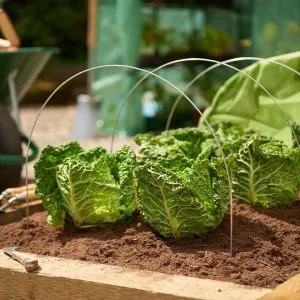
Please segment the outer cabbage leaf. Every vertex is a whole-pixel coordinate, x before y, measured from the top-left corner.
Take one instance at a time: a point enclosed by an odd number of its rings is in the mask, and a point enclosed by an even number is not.
[[[150,161],[140,164],[137,169],[138,185],[138,192],[142,219],[158,232],[165,237],[173,237],[178,238],[184,236],[189,236],[203,234],[217,227],[223,218],[228,202],[228,191],[226,179],[219,172],[219,167],[217,168],[207,160],[197,159],[190,168],[186,168],[184,172],[174,172],[163,165],[163,159],[156,162]],[[176,164],[178,156],[174,156],[173,163]]]
[[[110,164],[112,172],[118,183],[120,187],[121,192],[120,201],[120,205],[119,210],[122,218],[127,218],[131,217],[132,213],[136,210],[138,201],[136,190],[136,179],[134,170],[136,166],[136,157],[132,149],[128,146],[124,146],[123,148],[116,152],[110,155]]]
[[[264,136],[256,135],[244,137],[236,142],[237,146],[241,141],[241,145],[238,153],[232,154],[235,157],[236,167],[233,173],[234,179],[234,194],[243,201],[247,202],[254,205],[261,205],[265,207],[286,206],[293,204],[296,198],[299,187],[299,176],[300,152],[298,148],[290,149],[282,142]]]
[[[292,123],[293,133],[292,139],[293,141],[293,147],[298,147],[299,149],[300,145],[300,125],[295,123],[295,122]]]
[[[56,178],[62,197],[63,206],[66,212],[72,219],[76,227],[94,226],[102,223],[115,222],[121,218],[119,213],[120,199],[121,192],[118,184],[112,175],[109,164],[109,160],[107,155],[97,155],[97,149],[94,149],[92,154],[88,152],[86,155],[82,155],[78,157],[71,158],[59,166],[56,174]]]
[[[48,219],[49,223],[56,227],[63,227],[66,214],[70,216],[74,223],[78,227],[94,226],[104,223],[128,219],[136,208],[135,191],[135,183],[133,171],[136,162],[134,153],[130,148],[125,147],[113,154],[109,154],[104,148],[99,147],[89,151],[85,151],[80,147],[78,143],[71,143],[57,148],[49,146],[44,150],[35,166],[35,172],[37,184],[37,193],[42,199],[49,216]]]
[[[36,183],[36,193],[40,198],[42,200],[43,206],[48,212],[48,222],[52,225],[56,227],[61,227],[64,223],[65,215],[65,211],[62,206],[61,195],[56,180],[56,171],[58,166],[62,163],[68,158],[75,156],[84,151],[77,142],[73,142],[68,144],[58,147],[49,146],[45,147],[40,156],[39,160],[34,164]]]

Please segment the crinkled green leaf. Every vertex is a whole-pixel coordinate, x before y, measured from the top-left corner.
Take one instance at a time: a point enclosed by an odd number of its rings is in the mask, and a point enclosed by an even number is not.
[[[292,137],[293,141],[293,147],[298,147],[299,149],[300,145],[300,125],[294,122],[291,124],[293,131]]]
[[[233,125],[232,123],[228,122],[223,122],[216,124],[213,127],[215,137],[210,130],[206,126],[201,129],[207,131],[207,138],[202,142],[201,147],[201,156],[209,158],[217,156],[217,157],[221,157],[221,148],[225,156],[227,156],[231,153],[234,153],[239,150],[242,143],[241,138],[246,136],[248,131],[245,130],[241,127],[237,125]],[[219,146],[216,141],[217,137]]]
[[[193,159],[197,158],[197,157],[201,151],[201,144],[209,134],[196,128],[185,128],[183,129],[172,130],[165,132],[158,136],[152,136],[148,134],[143,135],[139,135],[138,140],[140,148],[138,157],[140,161],[148,161],[159,162],[161,159],[164,166],[175,171],[183,171],[187,167],[191,165]],[[176,163],[172,162],[176,155]],[[173,157],[170,160],[169,157]]]
[[[119,209],[121,192],[118,184],[112,175],[110,169],[107,155],[103,155],[87,163],[83,155],[80,157],[71,158],[67,161],[59,166],[56,174],[56,178],[62,197],[62,202],[66,213],[70,216],[77,227],[94,226],[102,223],[115,222],[120,219]]]
[[[197,159],[190,168],[186,168],[185,172],[175,172],[165,167],[162,160],[158,162],[151,162],[141,163],[137,169],[138,185],[138,193],[141,213],[144,220],[146,222],[158,232],[165,237],[173,237],[178,238],[184,236],[189,236],[203,234],[217,227],[221,221],[228,203],[228,188],[226,194],[226,182],[219,175],[208,160]],[[175,155],[173,162],[176,165],[177,158]]]
[[[60,227],[64,224],[65,212],[62,206],[61,196],[56,180],[56,171],[58,166],[65,160],[82,152],[83,150],[77,142],[74,142],[58,147],[49,146],[45,147],[40,156],[39,160],[35,163],[34,170],[35,168],[36,188],[36,193],[42,201],[44,207],[48,212],[48,219],[49,223],[56,227]]]
[[[295,200],[300,181],[300,175],[299,151],[298,147],[292,150],[282,142],[256,133],[252,130],[244,130],[240,127],[229,123],[225,124],[223,122],[213,126],[219,139],[223,152],[226,157],[229,169],[234,176],[234,195],[238,197],[243,201],[247,202],[253,205],[261,205],[265,207],[284,206],[292,204]],[[212,137],[203,142],[201,155],[211,158],[221,156],[219,149],[216,145]],[[294,130],[297,135],[299,133],[298,125],[294,124]]]
[[[71,143],[60,147],[53,147],[49,146],[43,151],[39,160],[35,166],[35,171],[37,186],[37,193],[42,199],[45,207],[49,215],[49,221],[54,227],[59,227],[63,226],[66,214],[70,216],[74,223],[78,227],[94,226],[104,223],[128,219],[136,208],[135,182],[133,170],[136,162],[134,153],[130,148],[125,147],[113,154],[109,154],[104,148],[100,147],[85,152],[77,143]]]
[[[116,152],[110,155],[110,163],[112,171],[119,184],[121,192],[120,203],[120,208],[119,208],[121,216],[125,218],[131,217],[132,213],[136,210],[138,201],[136,191],[136,180],[134,170],[136,166],[136,157],[132,149],[128,146],[124,146],[123,148]]]
[[[233,173],[234,177],[234,194],[242,200],[254,205],[261,205],[265,207],[286,206],[291,205],[295,201],[299,185],[299,174],[300,154],[299,149],[290,149],[283,143],[267,137],[258,135],[252,135],[246,140],[244,140],[238,152],[234,155],[236,160],[236,168]]]

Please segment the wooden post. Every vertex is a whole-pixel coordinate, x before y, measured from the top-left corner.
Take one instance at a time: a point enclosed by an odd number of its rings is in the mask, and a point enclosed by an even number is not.
[[[98,0],[88,0],[88,22],[87,37],[88,59],[88,68],[92,67],[94,66],[95,50],[96,39],[97,17],[98,4]],[[89,70],[88,75],[88,93],[90,96],[90,100],[91,102],[93,97],[92,92],[92,86],[94,75],[93,77],[94,72]]]
[[[88,0],[88,23],[87,42],[87,46],[90,48],[94,47],[96,42],[96,32],[97,18],[98,0]]]
[[[298,274],[278,286],[272,291],[266,295],[258,299],[261,300],[299,300],[300,298],[300,273],[298,273]]]

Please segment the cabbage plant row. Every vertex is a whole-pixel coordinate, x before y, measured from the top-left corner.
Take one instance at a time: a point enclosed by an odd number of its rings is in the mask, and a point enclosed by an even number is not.
[[[100,225],[106,223],[129,222],[133,213],[138,210],[143,220],[162,236],[178,238],[188,236],[204,234],[216,228],[222,221],[229,204],[229,184],[220,148],[208,129],[186,128],[165,132],[158,136],[147,134],[136,135],[135,139],[140,148],[137,156],[128,145],[113,153],[109,153],[101,147],[86,151],[75,141],[59,147],[47,146],[42,152],[39,160],[35,165],[36,191],[48,213],[48,222],[56,227],[63,227],[68,216],[78,228]],[[229,124],[220,124],[214,128],[227,162],[232,180],[233,195],[244,202],[265,207],[290,206],[296,201],[300,180],[300,152],[295,140],[294,147],[289,147],[282,142],[251,131],[246,131],[240,127]],[[295,132],[300,133],[299,128],[295,127]]]

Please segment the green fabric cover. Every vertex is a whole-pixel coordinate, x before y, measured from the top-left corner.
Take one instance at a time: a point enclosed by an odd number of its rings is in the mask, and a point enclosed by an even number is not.
[[[228,80],[225,83],[217,92],[210,107],[205,111],[204,115],[210,123],[216,123],[222,121],[230,121],[248,128],[256,129],[266,135],[277,138],[291,145],[291,135],[289,127],[283,114],[274,103],[270,96],[254,82],[241,73],[237,73]],[[300,76],[290,70],[270,62],[259,61],[244,69],[244,71],[258,81],[275,98],[282,109],[290,120],[300,123]],[[300,72],[300,51],[283,55],[271,58],[284,64]],[[204,122],[202,118],[200,125]]]

